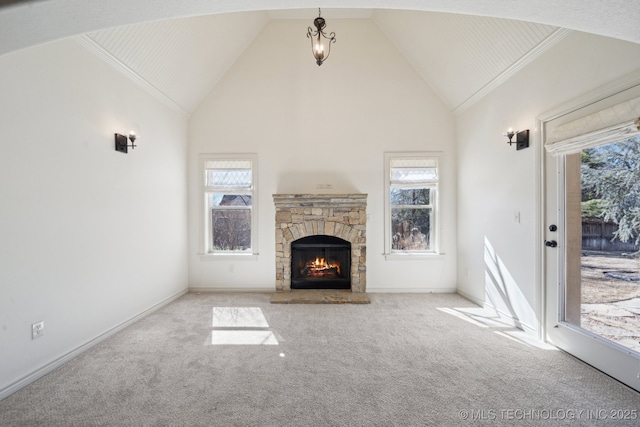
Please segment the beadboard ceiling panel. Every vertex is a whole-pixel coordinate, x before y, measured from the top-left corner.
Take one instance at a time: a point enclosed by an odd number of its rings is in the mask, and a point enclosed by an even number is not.
[[[345,8],[321,8],[320,12],[322,17],[328,20],[336,18],[341,19],[367,19],[372,17],[373,10],[361,8],[357,9]],[[318,9],[307,9],[288,9],[272,10],[268,12],[270,19],[300,19],[312,22],[318,15]]]
[[[390,10],[375,10],[373,17],[375,22],[452,110],[458,109],[468,100],[519,61],[556,31],[556,27],[520,21],[457,14]]]
[[[188,113],[192,112],[266,24],[269,19],[266,11],[211,15],[133,25],[108,29],[87,34],[90,39],[124,65],[163,94]]]
[[[328,19],[372,19],[449,107],[454,112],[462,111],[508,77],[527,58],[531,59],[533,52],[541,53],[558,31],[556,27],[528,22],[450,13],[373,9],[322,9],[322,16]],[[295,9],[289,10],[247,12],[210,15],[125,26],[89,33],[88,38],[105,53],[157,91],[188,115],[194,110],[217,82],[270,20],[300,20],[302,29],[310,25],[318,13],[318,9]]]

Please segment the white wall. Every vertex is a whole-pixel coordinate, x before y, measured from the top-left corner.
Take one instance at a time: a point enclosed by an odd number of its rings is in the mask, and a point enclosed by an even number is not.
[[[185,290],[187,286],[186,177],[186,119],[172,111],[71,39],[21,51],[0,57],[0,224],[0,393],[9,391],[39,370],[93,339],[163,301]],[[114,150],[114,132],[127,133],[133,127],[140,133],[139,147],[125,155]],[[45,336],[31,340],[31,323],[45,322]]]
[[[197,288],[275,290],[274,216],[273,193],[319,193],[328,191],[316,189],[318,184],[332,184],[334,193],[368,193],[367,256],[367,291],[428,291],[455,290],[456,219],[454,118],[432,90],[374,24],[367,20],[332,20],[327,30],[336,32],[337,40],[327,61],[319,68],[311,55],[309,40],[305,37],[307,22],[282,20],[271,22],[247,49],[191,117],[189,154],[190,168],[189,195],[190,234],[189,255],[190,287]],[[383,155],[384,151],[443,151],[445,156],[442,167],[441,212],[442,249],[447,255],[431,261],[385,261],[383,254]],[[251,261],[213,261],[199,255],[200,211],[201,198],[197,156],[202,153],[257,153],[259,157],[259,258]]]
[[[539,175],[536,166],[536,152],[541,152],[536,118],[547,111],[613,80],[640,68],[640,45],[582,33],[573,33],[478,103],[458,117],[457,126],[458,148],[458,291],[478,302],[484,302],[521,321],[525,329],[537,330],[538,294],[540,283],[536,283],[536,234],[543,231],[536,229],[536,181]],[[502,134],[508,127],[531,130],[531,147],[521,151],[509,146]],[[520,212],[520,223],[514,222],[514,212]]]

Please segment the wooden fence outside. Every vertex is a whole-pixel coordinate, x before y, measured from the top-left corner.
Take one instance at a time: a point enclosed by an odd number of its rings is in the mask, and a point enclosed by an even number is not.
[[[640,250],[640,245],[637,245],[632,242],[623,243],[618,240],[612,241],[614,234],[618,227],[615,223],[605,222],[600,219],[584,218],[582,221],[582,250],[614,251],[625,251],[634,252]]]

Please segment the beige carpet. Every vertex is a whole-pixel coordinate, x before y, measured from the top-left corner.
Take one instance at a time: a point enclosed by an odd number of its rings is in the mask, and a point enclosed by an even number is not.
[[[371,304],[304,305],[270,304],[270,294],[192,294],[187,295],[124,330],[27,387],[0,402],[0,426],[386,426],[567,425],[572,418],[574,425],[638,425],[637,419],[612,420],[612,416],[640,410],[640,394],[561,351],[540,349],[508,336],[513,331],[456,294],[369,294]],[[478,323],[463,321],[471,315]]]
[[[320,290],[310,289],[308,290],[292,290],[289,292],[276,292],[271,295],[270,303],[279,304],[369,304],[371,301],[366,293],[355,293],[348,290]]]

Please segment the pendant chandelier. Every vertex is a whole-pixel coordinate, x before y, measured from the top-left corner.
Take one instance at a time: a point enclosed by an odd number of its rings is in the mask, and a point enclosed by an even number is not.
[[[323,31],[326,26],[325,19],[321,17],[321,11],[319,7],[319,16],[312,22],[316,29],[315,31],[310,27],[308,27],[307,37],[311,39],[312,52],[318,66],[320,66],[329,57],[331,44],[335,42],[335,34],[333,31],[328,35]]]

